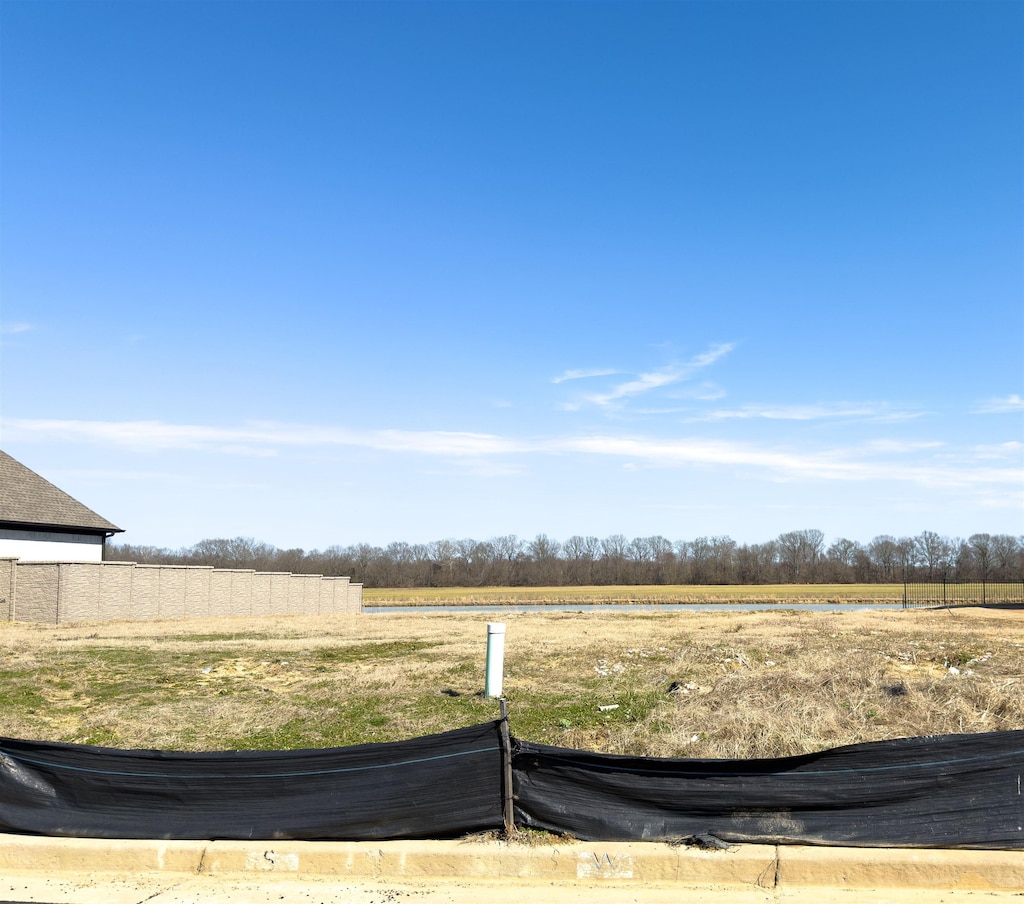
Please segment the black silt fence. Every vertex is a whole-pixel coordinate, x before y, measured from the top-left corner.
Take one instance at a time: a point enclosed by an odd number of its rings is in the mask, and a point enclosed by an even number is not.
[[[499,721],[401,742],[316,750],[191,753],[117,749],[11,740],[0,740],[0,831],[95,838],[367,840],[445,838],[500,828],[503,798],[502,775],[503,753]]]
[[[1019,790],[1024,763],[1024,731],[901,739],[848,746],[796,757],[754,760],[700,760],[639,758],[596,754],[519,741],[513,758],[517,825],[568,833],[581,839],[668,841],[707,834],[729,842],[863,846],[1024,848],[1024,798]]]
[[[320,750],[194,753],[115,749],[0,739],[0,832],[101,838],[370,840],[446,838],[507,828],[509,823],[603,841],[675,841],[708,834],[729,842],[836,845],[1024,849],[1024,731],[902,739],[843,747],[797,757],[756,760],[693,760],[613,756],[536,744],[509,737],[505,719],[402,742]]]

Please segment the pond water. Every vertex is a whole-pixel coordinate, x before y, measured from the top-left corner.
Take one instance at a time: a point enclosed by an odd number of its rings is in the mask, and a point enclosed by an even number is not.
[[[552,612],[639,612],[650,613],[670,611],[709,612],[745,612],[777,610],[827,612],[870,610],[895,610],[904,608],[901,602],[872,602],[868,603],[674,603],[587,604],[560,603],[556,604],[443,605],[431,606],[364,606],[362,612],[371,614],[444,612],[505,613]]]

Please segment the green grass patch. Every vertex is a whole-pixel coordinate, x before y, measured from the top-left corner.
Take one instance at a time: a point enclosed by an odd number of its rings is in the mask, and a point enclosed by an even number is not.
[[[408,640],[410,641],[393,641],[320,648],[313,650],[312,657],[317,661],[338,664],[408,656],[438,646],[429,642]]]
[[[569,696],[544,693],[532,693],[523,697],[513,691],[507,697],[516,735],[524,739],[553,744],[563,744],[562,735],[572,732],[586,735],[605,732],[629,724],[640,724],[650,719],[660,707],[669,705],[666,694],[658,688],[642,689],[623,689]]]
[[[405,700],[397,709],[403,720],[430,725],[430,734],[475,724],[496,718],[499,710],[498,701],[484,697],[482,692],[461,692],[448,688],[435,692],[418,694]]]
[[[0,672],[0,707],[7,708],[17,708],[31,712],[46,705],[48,700],[39,692],[38,680],[33,673],[24,671],[11,671],[5,670]]]
[[[306,714],[225,739],[226,748],[268,750],[334,747],[392,741],[464,727],[495,718],[498,710],[497,702],[472,695],[449,697],[441,693],[418,694],[398,701],[385,693],[365,693],[358,698],[350,698],[333,705],[320,698],[298,699],[294,701]]]

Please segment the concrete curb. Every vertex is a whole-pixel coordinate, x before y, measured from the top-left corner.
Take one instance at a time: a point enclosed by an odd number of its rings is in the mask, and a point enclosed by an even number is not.
[[[150,873],[237,878],[269,877],[401,881],[466,879],[558,882],[718,884],[767,888],[801,888],[806,887],[944,889],[1024,891],[1024,851],[882,849],[755,845],[737,845],[727,851],[708,851],[657,843],[615,843],[571,842],[560,845],[529,846],[493,841],[298,842],[294,841],[153,841],[56,838],[0,834],[0,872],[91,873]]]

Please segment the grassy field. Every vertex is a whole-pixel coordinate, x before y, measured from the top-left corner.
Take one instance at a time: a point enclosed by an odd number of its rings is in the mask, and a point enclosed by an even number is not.
[[[505,690],[514,734],[524,739],[609,752],[665,756],[752,757],[801,753],[853,742],[914,735],[1024,728],[1024,612],[1008,610],[798,612],[785,609],[767,612],[582,613],[547,611],[503,615],[507,625]],[[496,718],[497,702],[482,698],[487,614],[470,612],[168,621],[57,626],[0,624],[0,734],[12,737],[185,750],[302,748],[397,740]]]
[[[653,585],[621,586],[425,588],[398,589],[390,588],[368,588],[363,591],[364,604],[369,606],[440,605],[562,604],[665,603],[790,602],[821,602],[846,603],[903,601],[903,584],[778,584],[774,585]]]

